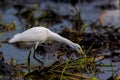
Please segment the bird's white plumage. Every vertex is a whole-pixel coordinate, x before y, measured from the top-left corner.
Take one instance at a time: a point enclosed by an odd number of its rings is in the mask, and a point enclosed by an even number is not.
[[[14,36],[14,37],[9,40],[9,43],[21,42],[21,41],[25,42],[23,41],[27,42],[32,41],[42,43],[48,41],[55,41],[69,45],[70,47],[80,53],[78,48],[80,48],[80,46],[78,44],[74,43],[71,41],[61,36],[56,33],[55,33],[44,27],[34,27],[32,28],[27,30],[21,33],[19,33],[15,35]]]
[[[21,33],[19,33],[15,35],[14,36],[13,38],[9,40],[9,43],[12,43],[20,41],[37,41],[35,42],[40,41],[41,42],[42,41],[46,41],[46,40],[48,36],[48,29],[43,27],[34,27],[32,28],[27,30]]]

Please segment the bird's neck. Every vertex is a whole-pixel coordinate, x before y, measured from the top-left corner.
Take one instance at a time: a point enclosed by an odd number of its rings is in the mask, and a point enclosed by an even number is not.
[[[71,41],[61,36],[60,35],[53,32],[52,31],[51,38],[58,42],[66,44],[72,48],[75,49],[75,43],[74,43]]]

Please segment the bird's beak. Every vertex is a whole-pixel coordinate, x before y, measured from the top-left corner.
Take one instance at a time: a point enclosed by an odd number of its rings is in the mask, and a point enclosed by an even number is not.
[[[83,51],[81,47],[78,48],[81,54],[86,57],[86,55],[84,51]]]

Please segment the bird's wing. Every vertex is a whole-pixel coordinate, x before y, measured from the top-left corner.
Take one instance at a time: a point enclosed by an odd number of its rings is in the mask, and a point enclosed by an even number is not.
[[[15,35],[9,42],[12,43],[20,41],[29,41],[42,42],[46,41],[48,32],[47,29],[43,28],[35,27],[37,28],[32,28],[25,31],[21,33]]]

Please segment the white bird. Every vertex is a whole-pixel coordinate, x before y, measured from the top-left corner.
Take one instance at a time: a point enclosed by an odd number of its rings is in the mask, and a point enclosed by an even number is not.
[[[50,41],[54,41],[66,44],[78,53],[80,54],[80,50],[82,54],[83,53],[81,48],[79,44],[74,43],[71,41],[63,37],[56,33],[55,33],[44,27],[40,27],[42,26],[38,27],[34,27],[25,31],[21,33],[19,33],[13,36],[14,37],[10,39],[9,42],[10,43],[23,42],[27,43],[28,42],[34,42],[35,46],[35,50],[38,46],[39,45],[42,43]]]

